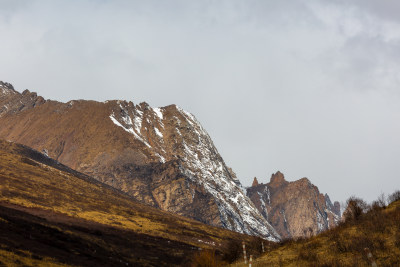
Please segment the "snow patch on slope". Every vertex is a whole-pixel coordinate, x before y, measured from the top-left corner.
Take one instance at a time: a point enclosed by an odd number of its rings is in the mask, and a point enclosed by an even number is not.
[[[157,135],[161,138],[163,138],[163,135],[158,128],[155,127],[154,129],[156,134]]]
[[[143,137],[140,136],[141,119],[139,120],[136,116],[135,119],[135,124],[134,122],[133,124],[131,119],[128,115],[124,116],[121,116],[122,121],[124,122],[126,126],[122,125],[115,117],[115,115],[113,112],[109,117],[115,125],[122,128],[127,132],[132,134],[137,139],[143,143],[149,148],[151,148],[151,146],[145,141]],[[136,122],[140,121],[140,125]]]
[[[265,215],[265,217],[268,221],[268,212],[266,204],[263,198],[263,194],[261,192],[257,192],[258,195],[261,203],[261,207]]]
[[[163,120],[163,116],[162,109],[160,108],[153,108],[153,110],[161,122]]]

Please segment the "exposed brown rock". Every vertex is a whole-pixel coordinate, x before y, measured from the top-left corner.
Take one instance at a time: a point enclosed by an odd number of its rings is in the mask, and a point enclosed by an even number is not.
[[[258,186],[259,185],[258,181],[256,177],[255,176],[252,184],[252,187]]]
[[[270,186],[276,188],[284,186],[288,184],[288,183],[285,179],[283,174],[279,171],[274,174],[272,174],[270,181]]]
[[[287,238],[305,236],[316,234],[332,227],[336,226],[340,219],[340,206],[337,201],[333,206],[328,195],[320,194],[318,188],[312,184],[307,178],[303,178],[297,181],[291,182],[286,181],[281,171],[271,175],[270,183],[262,184],[255,187],[251,187],[247,189],[247,194],[262,214],[278,232],[283,238]]]
[[[45,103],[44,97],[37,96],[37,94],[28,90],[26,90],[21,94],[14,90],[13,86],[9,83],[5,83],[0,81],[0,117],[6,114],[15,114],[15,113],[30,109],[36,106],[39,106]]]

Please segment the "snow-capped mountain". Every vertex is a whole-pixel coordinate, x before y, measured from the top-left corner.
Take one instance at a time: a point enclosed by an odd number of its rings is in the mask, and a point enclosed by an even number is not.
[[[21,94],[14,90],[10,84],[1,83],[0,100],[0,138],[15,141],[32,147],[40,151],[46,151],[50,157],[127,193],[140,201],[158,208],[196,219],[211,225],[219,226],[239,232],[257,235],[276,241],[281,238],[241,189],[240,183],[233,172],[225,163],[205,130],[193,115],[174,105],[158,108],[152,108],[146,103],[135,104],[125,101],[109,101],[103,102],[76,100],[63,103],[44,99],[26,90]]]

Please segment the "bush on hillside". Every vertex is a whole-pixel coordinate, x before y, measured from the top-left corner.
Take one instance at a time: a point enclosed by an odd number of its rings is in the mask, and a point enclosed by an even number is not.
[[[385,195],[382,193],[378,198],[378,199],[372,202],[371,205],[371,210],[378,210],[383,209],[387,207],[387,203]]]
[[[393,193],[394,194],[389,195],[388,200],[389,204],[394,202],[400,200],[400,190],[398,190]]]
[[[369,208],[368,204],[363,200],[354,196],[352,196],[347,200],[346,205],[347,206],[343,214],[343,218],[344,218],[346,222],[356,220],[358,220],[362,214],[364,214]]]
[[[224,252],[223,259],[223,260],[229,262],[227,263],[232,263],[240,258],[240,257],[243,253],[242,244],[239,240],[230,240]]]
[[[211,250],[203,250],[194,255],[191,264],[192,267],[216,267],[221,266],[221,263],[217,259],[215,251]]]

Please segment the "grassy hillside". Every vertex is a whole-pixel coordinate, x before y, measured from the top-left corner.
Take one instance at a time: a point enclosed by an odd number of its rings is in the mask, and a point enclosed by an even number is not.
[[[10,266],[21,265],[25,266],[46,265],[62,266],[67,265],[102,266],[106,265],[119,266],[144,266],[157,264],[163,266],[184,264],[187,260],[182,256],[192,254],[196,248],[185,243],[133,232],[114,227],[107,226],[38,209],[32,210],[9,204],[0,203],[0,266]]]
[[[361,213],[358,217],[351,218],[337,227],[321,234],[307,239],[293,240],[288,241],[277,244],[266,253],[255,260],[253,266],[372,266],[373,260],[379,266],[400,266],[400,202],[398,199],[387,207],[376,203],[365,213]],[[372,257],[367,257],[370,251]]]
[[[0,140],[0,264],[12,265],[16,264],[33,265],[44,261],[48,264],[59,265],[65,264],[82,265],[101,263],[101,265],[119,265],[177,265],[188,264],[194,254],[201,248],[214,250],[221,254],[233,243],[244,241],[252,243],[253,237],[206,225],[196,221],[161,211],[134,201],[129,197],[80,173],[74,171],[24,146]]]

